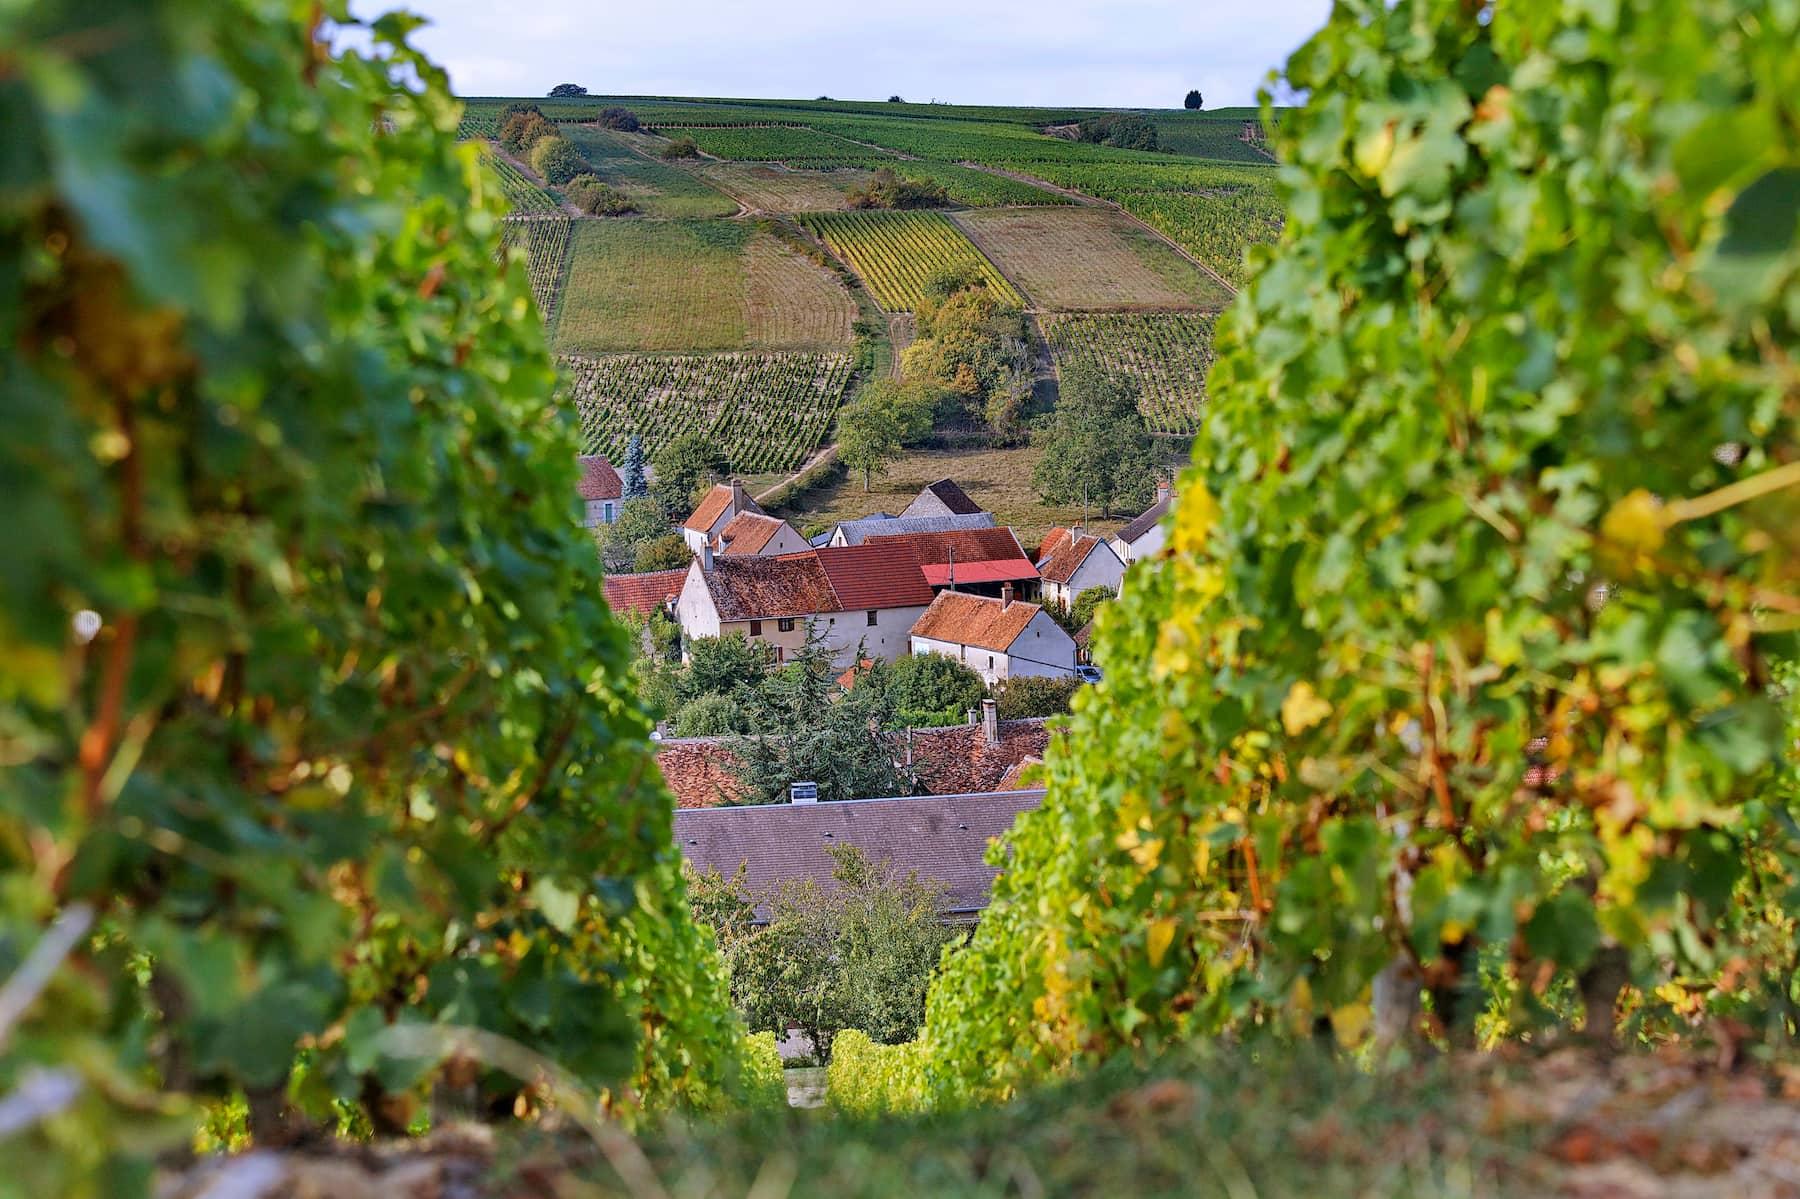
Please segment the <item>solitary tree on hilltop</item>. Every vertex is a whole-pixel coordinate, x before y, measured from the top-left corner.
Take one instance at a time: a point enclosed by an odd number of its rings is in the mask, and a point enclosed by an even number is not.
[[[574,97],[586,95],[588,90],[583,86],[572,83],[562,83],[553,87],[548,94],[551,98],[562,97]]]
[[[1202,94],[1198,89],[1188,91],[1184,100],[1184,107],[1189,110],[1200,110],[1203,106],[1203,99]]]
[[[888,97],[888,103],[902,103],[904,102],[901,96],[897,94],[893,94]]]

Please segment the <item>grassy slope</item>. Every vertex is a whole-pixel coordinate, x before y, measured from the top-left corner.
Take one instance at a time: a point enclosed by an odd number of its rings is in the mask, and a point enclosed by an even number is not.
[[[959,213],[952,218],[1008,277],[1023,289],[1036,307],[1054,311],[1156,311],[1221,308],[1229,298],[1224,288],[1158,238],[1110,209],[1069,206],[1061,208],[988,210]]]
[[[695,166],[696,172],[750,207],[773,213],[844,210],[846,191],[865,182],[871,173],[865,170],[801,171],[763,164],[707,162]]]
[[[562,125],[559,130],[579,147],[601,179],[628,195],[646,216],[662,219],[726,216],[738,211],[736,202],[689,172],[635,152],[634,145],[653,155],[661,144],[660,139],[634,137],[589,126]]]

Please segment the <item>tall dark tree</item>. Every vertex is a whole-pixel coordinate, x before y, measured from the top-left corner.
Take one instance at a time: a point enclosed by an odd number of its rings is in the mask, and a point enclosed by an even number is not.
[[[572,83],[562,83],[553,87],[548,94],[551,98],[568,97],[576,97],[586,95],[588,90],[583,86]]]
[[[1189,110],[1199,110],[1203,108],[1203,99],[1202,94],[1198,89],[1188,91],[1184,99],[1184,107]]]
[[[646,459],[641,435],[634,433],[629,438],[621,467],[622,487],[622,499],[627,502],[645,497],[649,494],[646,476]]]

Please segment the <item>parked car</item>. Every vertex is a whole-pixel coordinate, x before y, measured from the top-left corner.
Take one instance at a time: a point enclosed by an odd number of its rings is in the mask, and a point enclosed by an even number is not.
[[[1096,684],[1102,681],[1103,675],[1100,669],[1091,665],[1080,665],[1076,667],[1076,675],[1083,683]]]

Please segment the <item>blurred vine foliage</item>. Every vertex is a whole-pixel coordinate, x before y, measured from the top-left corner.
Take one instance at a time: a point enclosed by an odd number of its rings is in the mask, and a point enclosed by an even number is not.
[[[1225,323],[1205,427],[1177,503],[1170,550],[1098,618],[1096,659],[1111,664],[1048,757],[1049,800],[1019,825],[973,948],[948,958],[930,997],[924,1059],[939,1101],[1002,1095],[1021,1082],[1115,1052],[1251,1025],[1334,1033],[1347,1044],[1371,1035],[1374,982],[1391,965],[1399,996],[1426,996],[1417,1030],[1468,1040],[1484,1006],[1514,1032],[1581,1020],[1634,1037],[1667,1036],[1720,1016],[1777,1039],[1794,1034],[1796,869],[1793,654],[1800,609],[1800,105],[1800,8],[1770,1],[1654,0],[1483,5],[1454,0],[1347,1],[1286,66],[1287,82],[1310,100],[1280,122],[1289,221]]]
[[[707,940],[688,917],[666,797],[646,746],[647,721],[629,687],[627,640],[603,609],[597,556],[573,521],[574,431],[547,403],[555,382],[521,263],[493,264],[502,199],[454,136],[459,114],[442,73],[406,45],[411,18],[375,21],[369,50],[333,56],[324,39],[349,20],[342,0],[50,0],[0,11],[0,479],[7,529],[0,579],[0,978],[11,975],[55,915],[91,904],[96,923],[18,1026],[0,1030],[0,1095],[80,1076],[76,1096],[0,1144],[0,1194],[125,1194],[140,1118],[193,1117],[180,1099],[245,1093],[255,1133],[348,1107],[379,1129],[405,1125],[428,1062],[384,1056],[378,1037],[393,1022],[469,1024],[516,1039],[561,1064],[622,1113],[724,1101],[743,1045]]]

